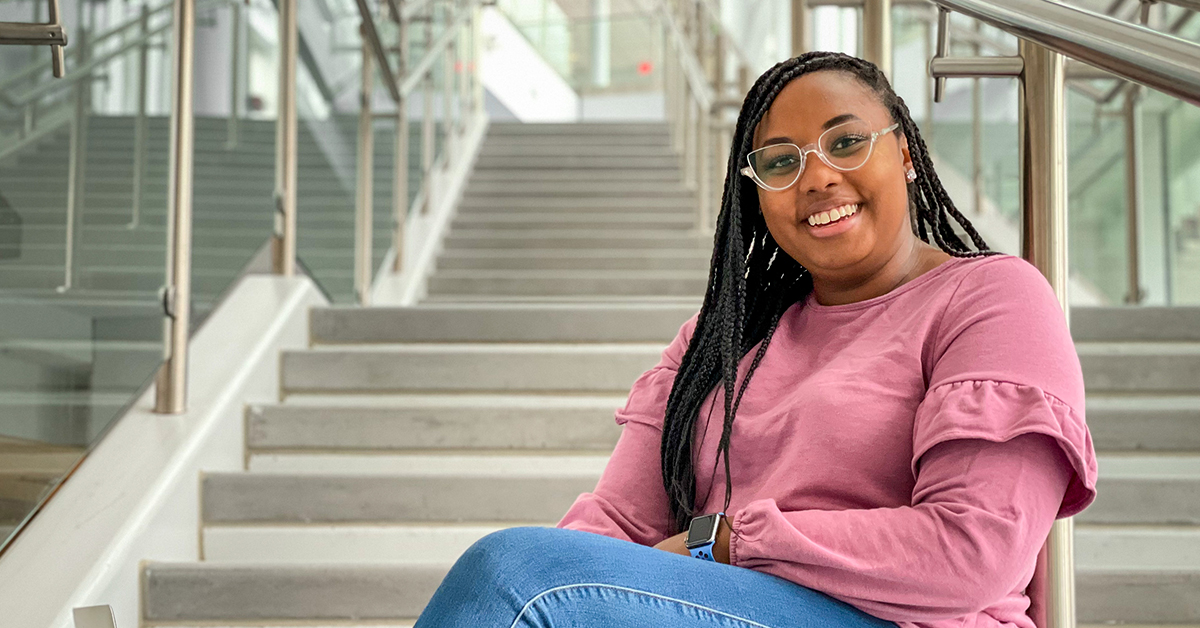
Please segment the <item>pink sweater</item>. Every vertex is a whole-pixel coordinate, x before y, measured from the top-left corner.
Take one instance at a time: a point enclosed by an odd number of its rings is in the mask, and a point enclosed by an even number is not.
[[[1044,276],[1021,257],[954,258],[884,295],[848,305],[822,306],[812,297],[786,311],[743,399],[731,433],[731,563],[770,573],[824,593],[902,627],[1032,626],[1024,593],[1053,520],[1079,513],[1094,500],[1098,465],[1085,421],[1082,371],[1062,312]],[[668,507],[661,479],[659,450],[666,399],[696,322],[693,316],[665,350],[660,363],[639,378],[616,419],[624,431],[594,492],[581,495],[558,525],[650,545],[668,537]],[[719,386],[702,405],[698,429],[706,430],[697,450],[697,498],[701,513],[722,508],[726,481],[714,457],[721,430],[723,392]],[[755,353],[753,348],[742,362],[739,383]]]

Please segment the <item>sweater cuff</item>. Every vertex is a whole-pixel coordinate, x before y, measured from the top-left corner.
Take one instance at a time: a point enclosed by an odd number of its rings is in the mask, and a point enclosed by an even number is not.
[[[751,554],[748,545],[754,542],[757,535],[756,506],[762,502],[774,503],[774,499],[765,499],[749,503],[746,507],[737,512],[730,522],[731,527],[730,544],[730,564],[734,566],[741,566],[741,562],[750,558]]]

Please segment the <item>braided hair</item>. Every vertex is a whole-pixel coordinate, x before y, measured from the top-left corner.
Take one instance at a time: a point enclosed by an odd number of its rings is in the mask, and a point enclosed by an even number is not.
[[[806,73],[829,70],[848,73],[874,92],[907,139],[916,177],[908,186],[911,227],[915,235],[957,258],[995,255],[967,219],[956,208],[935,173],[930,155],[903,100],[895,93],[883,73],[874,64],[842,53],[810,52],[779,63],[758,78],[742,105],[733,135],[705,297],[692,337],[683,357],[667,401],[661,446],[662,475],[675,531],[685,530],[694,512],[696,487],[693,449],[699,412],[706,397],[720,383],[724,390],[724,422],[716,456],[724,461],[726,510],[732,497],[729,450],[733,421],[744,391],[765,353],[783,312],[796,303],[801,302],[813,291],[812,275],[774,242],[760,211],[756,186],[738,173],[752,147],[754,130],[786,83]],[[758,343],[758,349],[735,395],[739,361]],[[976,249],[971,251],[953,229],[948,218],[955,219]]]

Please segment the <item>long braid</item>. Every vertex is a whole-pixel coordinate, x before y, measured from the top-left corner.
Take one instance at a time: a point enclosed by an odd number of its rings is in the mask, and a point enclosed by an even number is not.
[[[704,402],[719,384],[724,393],[724,417],[716,459],[724,463],[726,509],[733,498],[729,454],[734,417],[753,374],[761,362],[783,314],[795,304],[803,301],[813,290],[812,277],[802,265],[782,251],[768,231],[759,206],[756,186],[738,173],[753,145],[753,131],[783,88],[794,78],[810,72],[826,70],[848,72],[875,92],[908,141],[916,179],[908,185],[912,231],[917,237],[958,258],[995,254],[955,206],[936,175],[928,150],[907,108],[875,65],[840,53],[812,52],[778,63],[760,76],[743,102],[734,131],[715,234],[706,293],[691,340],[681,362],[666,405],[661,446],[662,475],[675,531],[684,530],[696,507],[696,473],[694,455],[697,421]],[[756,352],[739,386],[739,361],[757,345]],[[976,250],[970,250],[952,228],[951,218],[966,232]]]

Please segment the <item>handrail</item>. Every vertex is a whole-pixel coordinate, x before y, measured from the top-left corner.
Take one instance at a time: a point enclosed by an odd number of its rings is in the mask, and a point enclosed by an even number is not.
[[[150,29],[143,35],[124,43],[120,46],[99,56],[89,57],[85,63],[75,68],[63,76],[61,80],[42,83],[22,93],[15,98],[9,100],[16,106],[25,105],[48,93],[68,87],[74,83],[89,76],[95,68],[141,45],[150,39],[172,28],[174,22],[167,22],[154,28]],[[230,0],[199,0],[195,6],[197,10],[227,3]]]
[[[1006,31],[1020,38],[1103,69],[1128,80],[1142,84],[1200,107],[1200,45],[1090,11],[1044,0],[1005,0],[1001,3],[994,0],[932,0],[940,7],[958,12]]]
[[[8,91],[12,84],[21,82],[45,69],[44,63],[38,61],[27,64],[24,68],[12,74],[0,82],[0,96]],[[111,37],[116,35],[140,24],[143,18],[139,15],[100,34],[88,39],[88,43],[93,48]],[[151,17],[163,12],[168,12],[172,7],[172,3],[168,2],[149,12]],[[66,58],[78,55],[79,51],[78,47],[69,47],[63,52]]]
[[[693,97],[704,112],[710,111],[715,99],[714,91],[707,81],[701,63],[693,51],[689,48],[687,40],[677,22],[665,3],[659,2],[658,10],[671,37],[673,47],[677,52],[679,61]]]
[[[400,94],[406,96],[414,91],[424,75],[430,71],[437,58],[458,36],[458,31],[468,20],[469,16],[465,13],[460,16],[444,30],[438,38],[431,43],[424,55],[411,69],[399,87]]]
[[[364,46],[368,46],[372,51],[376,61],[379,65],[384,82],[393,101],[399,102],[402,96],[389,60],[380,39],[371,10],[366,0],[355,0],[360,13]],[[392,2],[388,6],[394,6]]]

